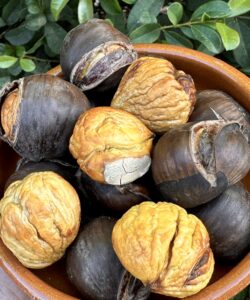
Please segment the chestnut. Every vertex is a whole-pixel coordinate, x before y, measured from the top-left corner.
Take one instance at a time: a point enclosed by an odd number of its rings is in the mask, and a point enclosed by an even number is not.
[[[188,208],[194,207],[211,200],[226,190],[226,188],[242,179],[247,173],[250,167],[250,150],[248,142],[245,136],[241,131],[240,123],[218,120],[204,121],[194,123],[190,123],[174,128],[168,130],[158,141],[154,149],[152,161],[152,167],[153,177],[158,188],[166,200],[170,200],[183,207]]]
[[[64,39],[60,54],[60,63],[65,77],[77,86],[83,91],[92,89],[98,86],[98,90],[106,90],[115,86],[119,81],[122,75],[125,71],[125,67],[137,58],[137,53],[133,48],[127,36],[126,36],[112,26],[111,24],[104,20],[98,19],[92,19],[84,23],[79,25],[71,30]]]
[[[152,148],[153,134],[140,120],[133,115],[125,111],[108,107],[97,107],[88,110],[80,116],[75,125],[70,141],[69,148],[71,153],[78,163],[82,171],[95,180],[101,183],[106,183],[114,185],[122,185],[133,181],[144,175],[149,169],[151,162],[150,152]]]
[[[151,191],[142,180],[139,179],[133,182],[122,185],[113,185],[100,183],[96,181],[91,179],[88,175],[81,171],[79,175],[79,180],[82,188],[86,193],[90,201],[94,201],[109,211],[116,212],[124,212],[134,205],[138,204],[144,201],[151,201]]]
[[[123,268],[118,259],[113,249],[111,239],[112,230],[116,221],[117,220],[109,217],[99,217],[86,224],[72,245],[68,250],[66,258],[66,269],[70,280],[77,288],[85,299],[102,300],[110,300],[114,299],[121,300],[131,300],[136,299],[140,300],[147,299],[149,295],[149,291],[140,281],[136,279]]]
[[[76,187],[76,183],[75,174],[78,170],[77,166],[72,165],[64,161],[58,160],[56,159],[52,160],[35,162],[22,158],[17,163],[16,169],[7,180],[5,184],[5,188],[4,189],[6,190],[10,184],[18,180],[21,180],[28,175],[32,173],[37,172],[51,171],[56,173],[61,176],[71,184],[75,187]]]
[[[206,227],[210,235],[211,247],[215,255],[226,260],[232,260],[241,259],[250,249],[250,194],[241,183],[234,184],[228,188],[220,195],[208,203],[202,205],[193,209],[192,212],[193,213],[200,218]]]
[[[154,203],[147,201],[131,207],[116,223],[112,232],[112,241],[114,249],[122,264],[132,275],[142,281],[145,285],[149,286],[152,292],[172,297],[183,298],[194,294],[198,292],[207,285],[212,275],[214,268],[214,261],[213,254],[210,247],[208,233],[204,225],[196,216],[189,214],[182,208],[174,204],[165,202]]]
[[[250,113],[246,110],[228,94],[222,91],[218,90],[203,90],[197,92],[197,101],[189,120],[190,122],[196,121],[211,120],[222,119],[230,121],[237,121],[242,127],[242,131],[247,137],[248,141],[250,141]]]
[[[68,147],[69,139],[76,121],[80,114],[90,108],[89,102],[85,95],[75,86],[55,76],[44,74],[39,75],[34,75],[22,78],[6,84],[0,92],[1,115],[0,134],[1,139],[7,142],[19,155],[33,161],[37,161],[48,158],[62,157],[68,153]]]

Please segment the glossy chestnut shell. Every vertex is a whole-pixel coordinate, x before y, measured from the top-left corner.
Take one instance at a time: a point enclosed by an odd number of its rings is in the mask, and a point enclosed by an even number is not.
[[[202,220],[208,231],[210,236],[211,247],[215,255],[215,256],[228,260],[233,260],[242,258],[250,249],[250,194],[240,182],[230,187],[222,194],[208,203],[207,203],[195,208],[192,212]]]
[[[0,92],[0,99],[1,109],[4,109],[1,120],[0,131],[0,138],[5,141],[21,156],[34,161],[38,161],[47,158],[56,158],[64,156],[68,153],[68,143],[76,121],[80,114],[90,108],[89,102],[85,95],[75,86],[57,77],[45,74],[42,74],[25,77],[14,81],[5,85]],[[4,102],[10,92],[17,89],[19,94],[13,100],[10,106],[4,106]],[[9,121],[7,123],[8,133],[3,129],[3,114]]]
[[[183,207],[187,208],[194,207],[207,202],[218,196],[229,186],[237,182],[246,175],[250,167],[250,149],[246,137],[242,134],[240,124],[214,120],[216,121],[204,121],[196,123],[189,123],[169,130],[158,141],[154,149],[152,163],[152,167],[153,177],[159,189],[166,201],[170,200]]]
[[[117,84],[125,71],[125,67],[137,58],[137,53],[133,48],[127,36],[126,36],[116,29],[110,24],[104,20],[98,19],[91,19],[85,23],[81,24],[70,31],[66,36],[63,43],[60,54],[60,63],[65,77],[84,91],[87,90],[92,89],[99,85],[99,90],[106,90],[111,88]]]

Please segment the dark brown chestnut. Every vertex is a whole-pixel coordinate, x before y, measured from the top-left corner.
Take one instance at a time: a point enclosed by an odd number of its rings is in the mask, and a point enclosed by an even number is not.
[[[183,207],[187,208],[194,207],[207,202],[218,196],[221,193],[229,186],[237,182],[246,175],[250,167],[250,149],[246,137],[242,134],[240,124],[236,122],[227,122],[220,120],[204,121],[196,123],[190,123],[168,130],[158,141],[154,149],[152,163],[152,167],[153,177],[159,189],[166,201],[170,200]]]
[[[250,194],[241,183],[230,186],[226,191],[216,198],[208,203],[207,203],[195,208],[192,212],[201,219],[209,232],[211,247],[214,254],[218,257],[229,260],[241,259],[250,249]]]
[[[99,85],[99,90],[106,90],[115,86],[120,80],[122,75],[125,71],[124,67],[128,66],[133,61],[137,58],[137,54],[130,42],[127,36],[126,36],[116,29],[109,23],[104,20],[98,19],[92,19],[84,23],[79,25],[71,30],[64,39],[60,54],[60,63],[65,77],[77,86],[83,91],[92,89]]]
[[[203,90],[198,92],[197,93],[197,101],[194,110],[189,119],[191,122],[195,121],[211,120],[222,119],[230,121],[237,121],[242,127],[242,131],[247,137],[248,141],[250,141],[250,113],[246,110],[228,94],[222,91],[216,90]]]
[[[5,189],[6,190],[9,185],[14,182],[18,180],[21,180],[25,177],[31,173],[36,172],[52,171],[58,174],[73,185],[75,189],[77,185],[76,181],[75,174],[77,171],[77,167],[68,163],[68,162],[63,161],[54,159],[55,160],[45,161],[35,162],[27,160],[28,159],[20,159],[17,164],[17,166],[15,172],[7,179],[4,190]]]
[[[94,201],[103,207],[114,212],[124,212],[134,205],[138,204],[144,201],[151,201],[151,192],[143,181],[139,179],[131,183],[126,184],[118,186],[118,185],[103,184],[91,179],[88,175],[83,172],[79,171],[78,175],[81,187],[86,193],[88,197],[91,201]]]
[[[51,75],[42,74],[40,75],[34,75],[22,78],[6,84],[0,91],[1,119],[0,130],[0,137],[5,141],[20,155],[31,160],[36,161],[48,158],[54,158],[61,157],[68,153],[68,149],[69,139],[72,133],[76,121],[80,114],[90,108],[89,102],[85,95],[74,85],[59,78]]]
[[[70,280],[78,289],[85,299],[104,300],[110,300],[114,299],[121,300],[131,300],[135,299],[140,300],[147,299],[150,292],[148,288],[143,285],[140,281],[132,277],[121,265],[112,247],[111,235],[116,220],[108,217],[99,217],[90,222],[84,227],[71,247],[69,248],[66,259],[66,269]]]

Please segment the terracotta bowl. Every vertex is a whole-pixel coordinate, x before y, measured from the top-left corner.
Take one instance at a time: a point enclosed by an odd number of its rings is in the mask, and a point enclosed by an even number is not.
[[[158,55],[169,59],[178,69],[182,69],[193,77],[198,89],[219,89],[228,93],[250,112],[250,79],[240,72],[222,61],[199,52],[181,47],[155,44],[142,44],[135,47],[142,55]],[[80,296],[73,286],[69,282],[66,276],[63,259],[50,267],[40,270],[29,270],[23,267],[4,245],[0,239],[0,266],[23,291],[33,298],[42,299],[55,299],[66,300],[80,298]],[[200,299],[204,300],[219,299],[228,299],[236,294],[250,283],[250,253],[237,264],[224,264],[217,260],[214,274],[209,285],[199,293],[187,299]],[[17,156],[6,144],[0,141],[0,193],[2,194],[5,181],[14,170]],[[50,71],[50,73],[58,76],[62,76],[60,66]],[[250,172],[243,181],[250,191]],[[151,299],[168,299],[165,297],[155,295]]]

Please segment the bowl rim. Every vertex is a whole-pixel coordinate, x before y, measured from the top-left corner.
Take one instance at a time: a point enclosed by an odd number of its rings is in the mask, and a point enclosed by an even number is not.
[[[210,69],[223,74],[228,79],[230,83],[236,86],[241,82],[240,88],[247,97],[250,107],[250,101],[249,97],[250,93],[250,79],[245,75],[230,65],[219,59],[200,52],[196,50],[173,45],[160,44],[154,43],[156,44],[134,44],[135,48],[140,54],[147,55],[167,55],[169,60],[171,61],[171,57],[185,58],[196,62],[203,65]],[[21,265],[21,264],[4,245],[0,238],[0,266],[27,295],[36,299],[63,299],[65,300],[78,299],[62,292],[46,283],[28,269]],[[235,267],[222,277],[196,294],[184,299],[192,300],[196,300],[200,299],[204,300],[219,299],[227,299],[233,296],[250,284],[250,253],[248,253]],[[47,73],[57,76],[62,76],[61,66],[57,66]]]

